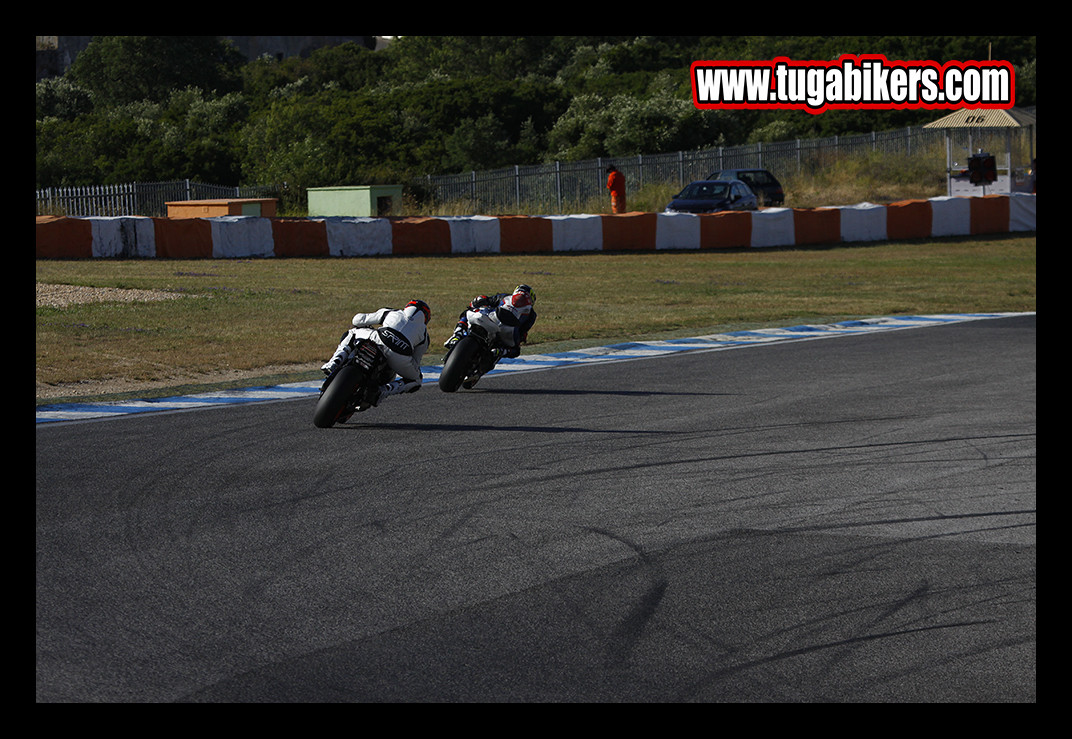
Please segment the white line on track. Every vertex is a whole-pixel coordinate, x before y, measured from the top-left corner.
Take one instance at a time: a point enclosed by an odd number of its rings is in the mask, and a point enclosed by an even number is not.
[[[502,360],[488,376],[566,367],[592,363],[646,358],[691,351],[716,351],[781,342],[831,338],[898,329],[918,328],[967,321],[1027,315],[1032,313],[978,313],[874,318],[819,325],[801,325],[784,328],[761,329],[670,340],[628,342],[607,346],[549,354],[533,354]],[[178,397],[93,403],[66,403],[37,407],[37,424],[44,423],[120,417],[138,413],[186,410],[224,405],[285,400],[317,396],[322,381],[313,381],[264,387],[216,391]],[[437,382],[442,367],[423,367],[425,382]]]

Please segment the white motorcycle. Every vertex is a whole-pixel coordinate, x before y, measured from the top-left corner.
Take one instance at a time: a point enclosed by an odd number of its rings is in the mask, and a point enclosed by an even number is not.
[[[344,423],[356,412],[370,408],[379,396],[381,386],[394,377],[394,371],[389,367],[385,356],[377,344],[368,338],[357,338],[351,328],[348,351],[343,359],[323,382],[314,415],[314,425],[320,428],[329,428],[338,423]]]
[[[443,367],[438,383],[443,392],[454,392],[460,387],[471,389],[481,377],[492,369],[506,350],[515,346],[515,328],[502,323],[497,316],[495,306],[467,310],[468,332],[450,347],[443,361]]]

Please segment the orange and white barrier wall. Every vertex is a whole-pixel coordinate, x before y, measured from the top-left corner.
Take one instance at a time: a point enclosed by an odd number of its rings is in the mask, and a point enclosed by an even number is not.
[[[1035,194],[1016,194],[965,198],[959,197],[809,209],[779,208],[702,215],[640,212],[615,215],[384,218],[340,217],[295,219],[246,216],[199,218],[93,217],[81,218],[42,216],[36,219],[36,258],[221,258],[428,255],[785,247],[996,233],[1036,231]]]

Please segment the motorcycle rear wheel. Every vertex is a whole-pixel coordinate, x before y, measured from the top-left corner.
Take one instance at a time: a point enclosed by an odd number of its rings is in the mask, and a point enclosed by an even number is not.
[[[329,428],[339,421],[341,416],[347,411],[354,395],[365,379],[366,372],[359,366],[352,364],[347,364],[340,368],[335,376],[319,398],[314,414],[314,425],[319,428]]]
[[[438,385],[443,392],[455,392],[475,366],[478,358],[483,348],[480,342],[471,336],[466,336],[459,340],[455,345],[445,363],[438,381]]]

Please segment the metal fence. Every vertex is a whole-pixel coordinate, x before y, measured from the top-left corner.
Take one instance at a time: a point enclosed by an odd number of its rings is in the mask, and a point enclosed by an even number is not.
[[[993,143],[988,143],[984,130],[971,133],[920,127],[851,136],[829,137],[665,153],[524,166],[451,175],[427,176],[409,184],[433,203],[459,205],[471,214],[531,213],[560,213],[605,195],[606,167],[612,164],[626,175],[632,190],[654,182],[679,187],[723,169],[764,167],[789,180],[796,174],[816,172],[844,157],[877,153],[906,156],[923,153],[934,157],[936,172],[946,172],[948,134],[952,151],[963,151],[964,162],[973,147],[989,146],[1005,151],[1007,130],[992,129]],[[166,202],[210,198],[278,196],[277,186],[227,187],[182,180],[170,182],[44,189],[37,191],[37,215],[106,216],[128,215],[166,216]],[[1033,151],[1035,130],[1032,126],[1014,145],[1022,152]]]
[[[206,184],[187,179],[167,182],[145,183],[132,183],[112,185],[48,188],[36,191],[36,215],[98,216],[114,216],[129,215],[163,217],[167,215],[167,202],[189,200],[228,198],[255,198],[270,197],[275,191],[275,187],[235,187]]]
[[[546,212],[561,212],[566,208],[606,195],[606,166],[613,165],[625,175],[632,189],[656,183],[682,187],[690,181],[704,178],[719,170],[739,168],[764,168],[788,179],[797,174],[816,172],[841,158],[876,153],[908,156],[916,154],[933,155],[936,173],[946,172],[946,135],[951,135],[953,150],[963,150],[965,162],[970,147],[988,145],[978,130],[972,134],[922,127],[909,128],[852,136],[840,136],[713,148],[653,155],[640,155],[538,165],[424,178],[420,184],[436,203],[465,203],[473,213],[517,212],[524,208],[544,208]],[[1002,130],[994,145],[1004,152],[1004,134]]]

